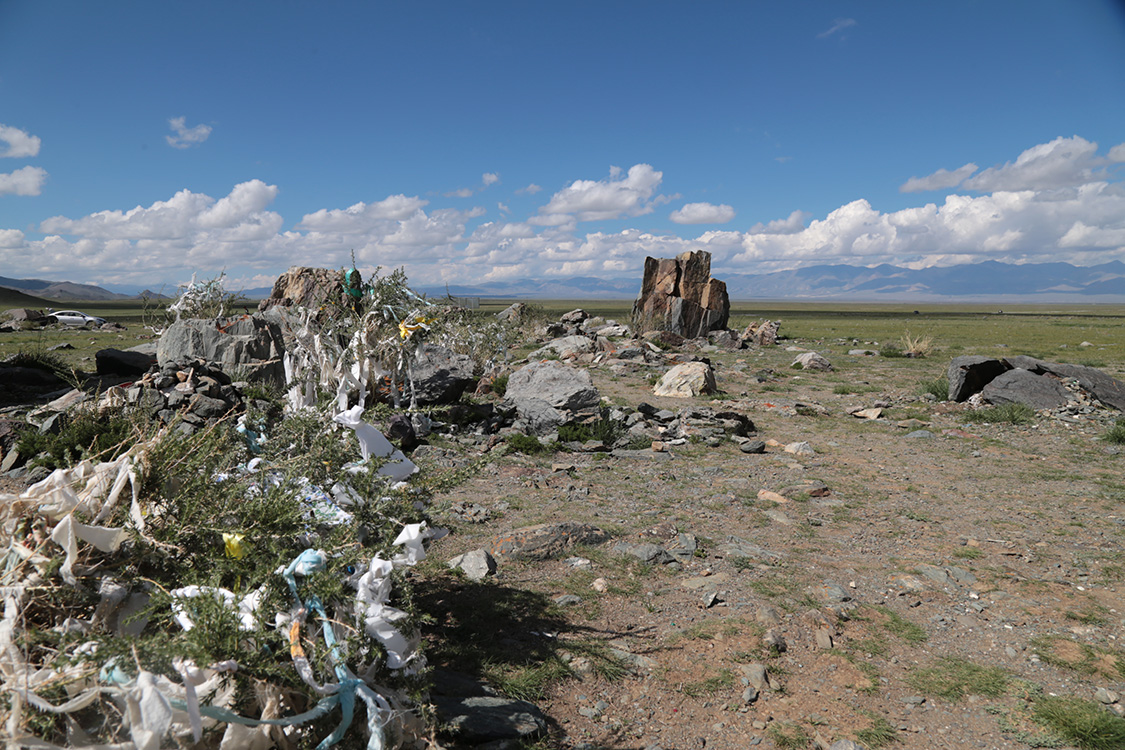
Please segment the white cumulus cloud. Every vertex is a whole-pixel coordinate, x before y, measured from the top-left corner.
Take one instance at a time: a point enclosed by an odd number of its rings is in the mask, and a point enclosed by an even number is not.
[[[725,204],[717,205],[705,202],[687,203],[683,207],[672,212],[669,217],[674,223],[683,224],[724,223],[731,221],[735,216],[734,208]]]
[[[969,163],[953,171],[941,169],[925,177],[912,177],[899,188],[900,192],[907,193],[951,189],[958,186],[978,169],[977,164]]]
[[[499,174],[495,173],[484,173],[482,176],[482,184],[485,186],[489,186],[498,183],[500,179]]]
[[[9,194],[24,196],[35,196],[40,195],[42,187],[48,175],[47,171],[39,167],[27,166],[9,173],[0,173],[0,195]]]
[[[1001,191],[1040,190],[1081,185],[1105,179],[1104,167],[1110,160],[1097,157],[1097,144],[1076,136],[1069,138],[1060,137],[1048,143],[1037,145],[1022,152],[1015,161],[987,169],[964,182],[963,187],[980,192]]]
[[[201,124],[188,128],[185,117],[175,117],[168,120],[169,125],[175,134],[165,136],[167,143],[174,148],[183,149],[202,143],[207,140],[213,130],[209,125]]]
[[[611,167],[610,178],[602,180],[578,180],[553,195],[548,204],[539,209],[541,215],[572,215],[579,221],[594,221],[640,216],[651,212],[655,203],[653,196],[662,180],[663,174],[647,164],[636,164],[623,174],[621,168]]]
[[[811,218],[811,214],[800,210],[794,210],[787,218],[774,220],[765,224],[757,223],[749,230],[748,234],[792,234],[803,230],[807,221]]]
[[[429,202],[416,196],[412,197],[400,194],[369,204],[361,202],[344,209],[321,209],[303,217],[297,228],[317,232],[333,232],[347,234],[354,234],[368,232],[387,222],[396,222],[406,219],[424,208]]]
[[[816,263],[893,264],[915,268],[988,260],[1015,262],[1068,261],[1087,265],[1125,258],[1125,186],[1112,164],[1125,158],[1125,143],[1100,156],[1096,145],[1075,137],[1033,146],[1012,162],[984,171],[1007,188],[983,192],[961,188],[939,200],[888,212],[859,197],[818,218],[799,210],[741,231],[711,227],[701,233],[655,232],[638,220],[620,228],[578,232],[579,222],[644,216],[669,198],[657,194],[663,175],[648,165],[612,170],[605,179],[573,182],[528,215],[512,215],[505,204],[480,223],[486,209],[435,208],[418,196],[396,195],[343,208],[327,207],[305,214],[292,230],[284,230],[282,216],[269,210],[279,188],[256,179],[243,182],[218,199],[184,189],[164,200],[126,210],[106,210],[75,218],[57,216],[40,223],[40,235],[25,236],[19,229],[0,229],[0,266],[14,275],[49,277],[79,273],[86,279],[109,278],[118,282],[189,278],[193,270],[226,269],[230,278],[261,279],[296,264],[341,267],[355,258],[361,269],[404,267],[412,283],[422,285],[580,274],[639,278],[644,256],[669,257],[695,248],[711,251],[716,274],[761,272]],[[728,207],[701,203],[681,207],[679,218],[722,218]],[[953,182],[959,169],[915,179]]]
[[[0,124],[0,140],[7,145],[0,153],[0,157],[19,158],[34,157],[38,155],[41,144],[41,139],[15,127]]]

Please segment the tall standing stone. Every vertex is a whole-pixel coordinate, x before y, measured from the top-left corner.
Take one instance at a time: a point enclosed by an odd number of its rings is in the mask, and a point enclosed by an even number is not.
[[[729,317],[729,298],[725,283],[710,276],[710,253],[703,251],[683,252],[674,259],[646,258],[641,290],[633,308],[633,324],[636,331],[643,332],[654,330],[670,331],[689,339],[705,335],[710,331],[725,328]]]

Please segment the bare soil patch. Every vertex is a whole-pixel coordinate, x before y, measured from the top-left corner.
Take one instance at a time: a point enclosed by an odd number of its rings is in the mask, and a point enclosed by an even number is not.
[[[476,586],[535,596],[550,620],[549,630],[516,627],[482,610],[472,638],[510,637],[513,657],[494,672],[521,673],[520,652],[561,654],[568,668],[537,685],[534,696],[553,722],[545,747],[630,748],[804,747],[850,738],[869,748],[896,742],[902,747],[1026,748],[1043,728],[1027,722],[1028,698],[1042,692],[1092,699],[1099,686],[1123,693],[1125,574],[1123,456],[1100,439],[1116,411],[1065,419],[1041,418],[1026,426],[970,423],[965,405],[924,401],[918,384],[942,375],[949,358],[892,359],[846,355],[848,346],[819,347],[836,368],[826,374],[788,369],[795,354],[779,348],[707,353],[716,368],[720,397],[655,400],[649,382],[660,367],[589,368],[603,398],[631,408],[643,402],[674,410],[693,405],[741,412],[756,422],[758,439],[777,441],[763,454],[744,454],[730,441],[716,447],[693,441],[671,446],[665,461],[568,452],[541,456],[482,454],[476,476],[436,499],[436,520],[454,532],[430,551],[442,561],[530,524],[578,521],[598,526],[614,537],[607,545],[541,561],[500,561],[498,575]],[[951,658],[1004,671],[1007,687],[993,696],[972,691],[955,701],[918,691],[914,676]],[[698,538],[696,555],[667,566],[624,563],[612,550],[614,543],[666,536],[670,527]],[[594,643],[625,667],[624,673],[598,671],[572,647]],[[796,492],[784,504],[758,498],[759,490],[779,491],[811,480],[828,486],[822,498]],[[474,666],[452,656],[440,630],[430,635],[432,657],[442,666],[470,670]],[[447,510],[457,503],[475,503],[490,511],[484,523],[467,523]],[[758,666],[765,666],[768,682],[751,701],[745,693]],[[848,409],[882,405],[885,419],[856,419]],[[422,587],[451,575],[435,564],[419,572]],[[796,456],[780,446],[806,440],[816,453]],[[1033,642],[1051,636],[1056,658],[1044,658]],[[768,632],[781,637],[785,650],[767,645]],[[769,554],[747,554],[740,541]]]

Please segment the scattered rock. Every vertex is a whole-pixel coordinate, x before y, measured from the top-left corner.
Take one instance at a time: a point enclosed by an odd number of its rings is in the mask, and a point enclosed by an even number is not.
[[[815,455],[815,451],[807,441],[800,441],[786,444],[783,449],[785,452],[797,455]]]
[[[462,697],[434,696],[432,700],[440,724],[446,733],[471,744],[479,744],[495,740],[532,738],[544,732],[547,727],[547,719],[540,709],[530,702],[497,697]]]
[[[798,369],[820,371],[829,371],[833,369],[831,363],[823,356],[815,352],[806,352],[797,356],[790,367],[794,369]]]
[[[500,558],[538,559],[547,559],[559,556],[569,549],[579,544],[594,545],[606,542],[610,536],[603,531],[590,525],[576,522],[564,522],[555,524],[541,524],[523,528],[493,538],[487,551]]]
[[[495,575],[497,568],[496,560],[486,550],[478,549],[457,556],[446,562],[449,568],[462,570],[470,580],[479,581],[490,575]]]
[[[690,362],[675,366],[665,374],[655,386],[653,392],[655,396],[686,398],[712,393],[716,390],[716,383],[714,373],[710,365],[704,362]]]

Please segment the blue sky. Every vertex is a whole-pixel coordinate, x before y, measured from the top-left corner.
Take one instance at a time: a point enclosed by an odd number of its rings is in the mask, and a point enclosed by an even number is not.
[[[233,286],[264,287],[290,265],[344,267],[354,254],[362,269],[403,267],[416,285],[591,275],[638,278],[644,257],[707,248],[717,274],[762,272],[817,263],[941,265],[980,261],[1100,263],[1125,257],[1125,9],[1111,0],[947,2],[364,2],[75,2],[0,0],[0,275],[105,284],[171,285],[224,271]]]

